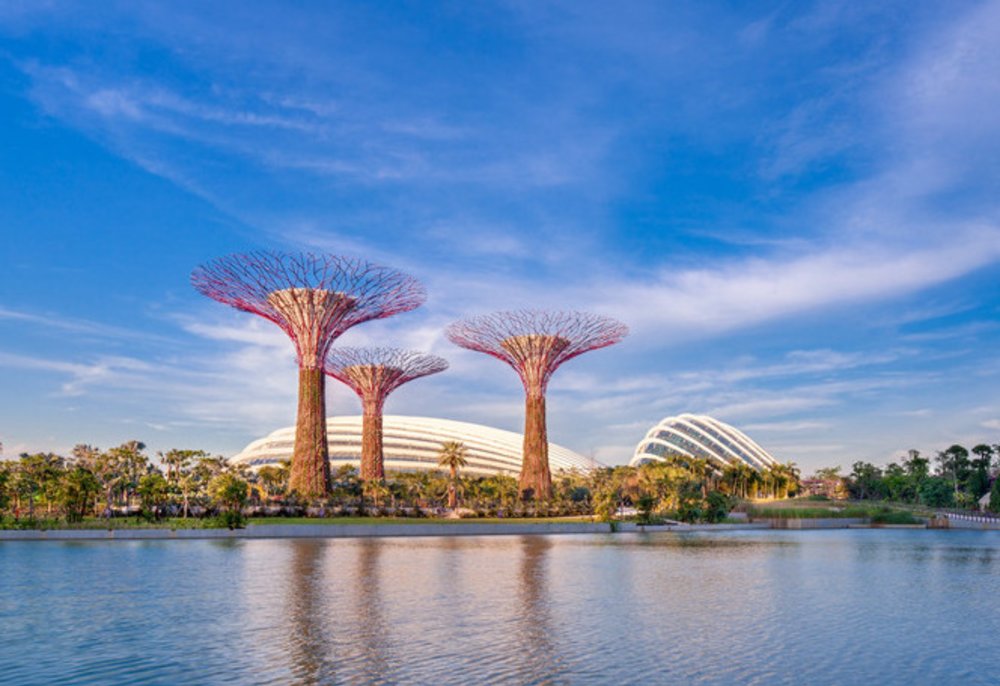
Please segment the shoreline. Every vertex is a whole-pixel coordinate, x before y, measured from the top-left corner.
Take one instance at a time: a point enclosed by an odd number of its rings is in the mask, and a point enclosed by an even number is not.
[[[473,536],[603,534],[624,533],[674,533],[760,530],[908,529],[928,529],[927,525],[874,525],[860,520],[843,518],[839,519],[790,520],[795,523],[788,527],[788,521],[766,521],[731,524],[642,525],[620,521],[614,529],[606,522],[469,523],[373,524],[285,524],[248,525],[245,529],[62,529],[40,530],[0,530],[0,541],[124,541],[147,540],[228,540],[291,539],[312,538],[316,539]],[[959,530],[971,530],[965,527],[954,527]]]
[[[618,523],[615,530],[606,522],[550,523],[448,523],[394,524],[285,524],[249,525],[243,529],[79,529],[25,530],[0,530],[0,541],[109,540],[153,540],[335,538],[437,537],[442,536],[540,535],[568,535],[572,534],[716,531],[771,529],[770,523],[669,525],[644,526],[633,523]]]

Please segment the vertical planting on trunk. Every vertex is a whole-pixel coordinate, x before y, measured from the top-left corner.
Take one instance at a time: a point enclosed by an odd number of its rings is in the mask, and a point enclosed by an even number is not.
[[[552,374],[562,363],[585,352],[617,343],[627,334],[627,327],[612,319],[598,315],[576,312],[528,311],[509,311],[490,314],[454,323],[447,329],[447,336],[456,345],[488,354],[509,364],[520,376],[526,396],[524,446],[519,484],[522,495],[546,501],[552,497],[552,484],[548,456],[545,392]]]
[[[197,268],[191,278],[193,286],[205,295],[240,310],[261,316],[279,326],[294,342],[299,368],[299,385],[297,423],[290,478],[290,490],[308,498],[321,497],[329,493],[330,483],[326,427],[323,364],[333,341],[354,325],[414,309],[425,300],[425,290],[415,279],[398,271],[355,259],[323,254],[294,254],[262,251],[219,258]]]
[[[442,371],[448,366],[446,361],[436,356],[392,348],[331,348],[325,359],[325,373],[351,387],[360,399],[363,409],[362,432],[361,477],[364,481],[381,481],[385,477],[383,447],[382,414],[385,401],[389,394],[402,385],[417,378]]]

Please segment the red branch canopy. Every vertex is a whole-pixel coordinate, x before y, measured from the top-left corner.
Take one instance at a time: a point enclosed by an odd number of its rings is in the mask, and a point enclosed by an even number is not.
[[[540,311],[522,310],[498,312],[472,318],[454,323],[447,328],[446,335],[456,345],[488,354],[507,363],[517,371],[527,389],[544,390],[552,373],[564,362],[585,352],[615,344],[627,336],[628,328],[616,320],[596,314],[572,311]]]
[[[382,399],[400,386],[414,379],[443,371],[449,367],[447,361],[435,355],[393,348],[331,348],[326,357],[325,372],[349,386],[360,396],[378,397]]]
[[[427,296],[424,288],[417,280],[407,274],[358,259],[326,254],[294,254],[266,251],[220,257],[199,267],[191,275],[192,285],[204,295],[241,310],[267,318],[283,329],[295,342],[300,364],[304,366],[320,366],[333,340],[356,324],[411,310],[422,304]]]

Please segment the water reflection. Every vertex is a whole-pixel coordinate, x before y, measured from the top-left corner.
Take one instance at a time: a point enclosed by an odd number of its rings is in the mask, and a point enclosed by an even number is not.
[[[381,574],[380,559],[384,543],[377,539],[360,539],[356,545],[357,562],[353,576],[355,589],[355,613],[353,620],[356,631],[351,633],[356,637],[360,661],[367,683],[393,683],[389,654],[391,647],[390,635],[386,619]]]
[[[520,540],[521,557],[518,578],[518,605],[516,622],[517,626],[518,650],[521,658],[518,662],[518,682],[523,683],[562,683],[560,659],[554,645],[548,556],[553,544],[552,539],[546,537],[524,536]]]
[[[323,541],[299,540],[292,543],[291,558],[289,568],[286,605],[290,632],[287,642],[292,671],[298,683],[305,684],[327,683],[333,680],[334,675],[325,658],[331,652],[322,620],[324,600],[321,584],[324,552],[327,544]]]
[[[995,637],[1000,631],[1000,614],[990,611],[1000,593],[1000,537],[993,532],[768,531],[704,535],[513,537],[442,539],[110,542],[6,544],[0,548],[0,661],[3,683],[322,684],[521,684],[694,683],[703,684],[994,683]]]

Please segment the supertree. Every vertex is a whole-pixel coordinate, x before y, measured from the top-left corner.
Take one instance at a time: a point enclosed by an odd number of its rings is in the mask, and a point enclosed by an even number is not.
[[[508,311],[489,314],[454,323],[447,328],[447,337],[456,345],[488,354],[509,364],[519,375],[526,393],[525,423],[522,468],[518,484],[522,493],[531,490],[537,499],[550,499],[552,490],[546,424],[545,394],[549,378],[562,363],[585,352],[618,343],[629,332],[625,325],[613,319],[588,313],[556,311]]]
[[[325,409],[324,359],[334,340],[353,325],[414,309],[424,302],[426,295],[423,286],[412,277],[393,269],[375,265],[363,260],[324,254],[295,254],[262,251],[221,257],[195,269],[191,277],[192,284],[202,294],[241,310],[259,315],[278,325],[294,342],[299,367],[298,408],[289,489],[305,497],[318,497],[328,494],[330,487]]]
[[[361,399],[363,408],[362,435],[361,478],[366,481],[384,479],[383,450],[382,412],[387,396],[402,385],[417,378],[444,371],[449,365],[443,358],[428,354],[392,348],[331,348],[326,356],[325,373],[350,387]]]

